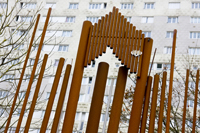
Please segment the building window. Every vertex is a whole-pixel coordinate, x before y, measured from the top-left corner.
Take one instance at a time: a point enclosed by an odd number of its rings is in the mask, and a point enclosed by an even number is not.
[[[141,33],[145,35],[145,37],[151,37],[151,31],[144,31]]]
[[[9,93],[7,92],[9,91],[4,91],[0,90],[0,98],[4,98],[7,97]]]
[[[198,69],[198,65],[193,65],[193,70],[197,70]]]
[[[25,80],[24,78],[25,82],[29,82],[31,75],[25,75]]]
[[[98,22],[98,20],[102,17],[87,17],[86,20],[91,21],[93,24]]]
[[[95,61],[92,61],[92,67],[95,67]]]
[[[57,59],[55,59],[54,66],[58,66],[59,62],[59,60]]]
[[[78,9],[78,5],[80,4],[77,3],[70,3],[69,5],[69,9]]]
[[[51,16],[49,20],[51,21],[49,22],[53,22],[64,23],[66,22],[66,17],[64,16],[57,17],[53,16]],[[44,16],[43,18],[42,16],[41,22],[45,22],[46,18],[46,16]]]
[[[173,33],[175,32],[171,31],[167,31],[166,34],[166,38],[173,38]]]
[[[190,37],[191,39],[195,39],[200,38],[200,32],[190,32]]]
[[[200,23],[200,17],[191,17],[191,21],[189,22],[194,23]]]
[[[89,9],[103,9],[104,8],[105,9],[107,5],[107,3],[89,3]]]
[[[80,112],[76,112],[75,119],[76,120],[80,120],[80,115],[81,113]]]
[[[7,80],[8,81],[12,81],[14,79],[14,75],[10,74],[5,74],[7,75],[4,75],[1,77],[1,81]]]
[[[198,2],[194,2],[196,3],[192,3],[192,9],[199,9],[200,7],[200,3]]]
[[[172,47],[164,47],[164,53],[167,54],[171,54],[172,52]]]
[[[168,17],[168,23],[178,23],[178,17]]]
[[[56,8],[56,3],[46,3],[45,7],[43,8],[49,9],[47,8],[52,8],[52,9]]]
[[[189,51],[189,55],[200,55],[200,48],[195,47],[197,48],[191,48],[190,46]]]
[[[59,45],[58,50],[59,51],[66,51],[67,53],[69,46],[70,45]]]
[[[141,22],[142,23],[153,23],[154,21],[154,17],[142,17]]]
[[[29,3],[21,2],[20,4],[20,8],[31,9],[35,9],[36,7],[36,3]]]
[[[89,82],[87,83],[91,84],[92,82],[92,77],[89,77]]]
[[[84,102],[85,96],[85,94],[80,94],[79,96],[79,100],[77,101],[81,102]]]
[[[121,3],[121,9],[133,9],[133,3]]]
[[[30,59],[30,64],[31,66],[34,65],[35,59]]]
[[[19,99],[24,99],[26,94],[26,92],[20,92],[18,95]]]
[[[63,37],[71,37],[72,35],[72,30],[66,30],[68,31],[63,31],[62,34]]]
[[[194,107],[194,100],[187,100],[187,106],[190,107]]]
[[[131,17],[126,17],[125,15],[125,17],[127,20],[127,22],[131,22]]]
[[[162,64],[159,64],[158,62],[157,66],[157,70],[161,70],[162,68]]]
[[[172,65],[168,63],[164,63],[163,65],[163,69],[166,70],[170,70],[171,66]]]
[[[66,22],[69,23],[74,23],[75,21],[75,16],[69,16],[66,18]]]
[[[7,7],[7,3],[0,3],[0,8],[6,8]]]
[[[115,66],[117,69],[120,65],[120,63],[115,63]]]
[[[17,14],[16,19],[16,21],[21,22],[31,22],[32,20],[32,16],[18,16]]]
[[[15,65],[19,63],[19,59],[17,59],[9,58],[8,60],[7,58],[8,65],[13,66],[11,65]]]
[[[169,2],[169,6],[168,4],[169,9],[179,9],[180,7],[180,2]]]
[[[12,34],[14,34],[18,36],[26,35],[28,32],[25,30],[18,30],[12,29]]]
[[[106,84],[107,86],[111,86],[111,83],[112,79],[110,78],[108,78]]]
[[[144,5],[144,9],[154,9],[155,7],[154,8],[155,3],[145,3]]]

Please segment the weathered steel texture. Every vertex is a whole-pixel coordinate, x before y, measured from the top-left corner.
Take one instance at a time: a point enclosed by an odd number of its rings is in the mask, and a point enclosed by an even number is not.
[[[124,67],[120,67],[119,70],[118,74],[117,81],[115,89],[114,97],[112,106],[110,115],[110,119],[108,127],[108,129],[107,133],[117,133],[118,131],[119,124],[121,111],[123,102],[124,93],[126,85],[127,76],[128,72],[128,68]]]
[[[171,105],[172,95],[173,80],[174,67],[175,57],[176,42],[177,30],[174,30],[173,40],[172,51],[171,62],[170,77],[169,87],[168,102],[167,116],[166,127],[166,132],[169,133],[169,128],[170,124],[169,126],[170,120]]]
[[[46,54],[45,53],[42,65],[38,79],[38,80],[35,90],[31,105],[28,116],[25,127],[24,132],[24,133],[28,133],[29,131],[30,126],[31,122],[35,107],[39,92],[43,76],[45,70],[46,62],[47,64],[48,55]]]
[[[37,65],[41,51],[43,43],[47,28],[51,12],[51,10],[53,9],[49,8],[46,19],[43,31],[40,42],[36,56],[34,64],[31,75],[27,89],[23,104],[20,114],[20,116],[18,120],[18,123],[16,129],[16,133],[18,133],[20,129],[21,124],[24,114],[28,100],[28,99],[30,92],[33,80],[35,76],[35,72],[38,65]]]
[[[134,96],[134,100],[133,102],[131,114],[129,123],[128,132],[129,133],[138,133],[140,122],[142,109],[144,96],[145,92],[147,78],[149,65],[150,60],[151,52],[153,41],[153,40],[149,38],[145,38],[144,42],[144,46],[143,53],[145,53],[142,58],[142,65],[143,67],[141,73],[141,77],[137,79],[137,81]]]
[[[71,69],[71,65],[67,65],[65,72],[65,75],[64,76],[62,85],[60,93],[58,102],[56,110],[54,119],[53,124],[51,129],[51,133],[56,133],[58,126],[60,118],[61,113],[63,106],[64,101],[67,88],[68,84],[68,82],[70,74]]]
[[[185,133],[185,127],[186,115],[187,101],[188,89],[189,75],[189,69],[187,69],[186,76],[185,88],[185,92],[184,103],[183,114],[182,127],[182,133]]]
[[[83,74],[85,57],[85,52],[88,45],[88,40],[89,30],[92,24],[88,21],[84,21],[80,39],[79,46],[76,59],[73,75],[72,80],[69,96],[68,100],[68,104],[67,104],[65,116],[63,126],[62,132],[65,133],[72,133],[73,129],[74,120],[76,112],[77,105],[78,101],[81,84]]]
[[[130,69],[130,73],[133,73],[134,69],[135,56],[131,56],[131,62]],[[137,42],[138,38],[137,40],[138,36],[138,30],[136,30],[134,41],[134,45],[133,50],[136,50],[137,47],[135,46],[137,46]]]
[[[154,79],[150,76],[148,76],[148,81],[146,90],[145,95],[144,106],[142,118],[141,125],[140,133],[145,133],[146,126],[148,113],[149,103],[151,91],[152,79]]]
[[[10,123],[12,117],[13,111],[15,107],[16,101],[18,96],[22,81],[24,74],[27,64],[31,49],[34,39],[37,28],[39,22],[40,16],[40,14],[38,14],[37,17],[36,22],[32,35],[30,43],[28,48],[26,57],[24,63],[20,77],[17,88],[15,94],[13,101],[13,102],[9,115],[6,125],[4,132],[5,133],[7,133]]]
[[[153,91],[151,105],[150,118],[149,127],[149,131],[147,132],[152,133],[154,132],[155,120],[156,114],[157,100],[158,91],[159,83],[159,75],[157,74],[155,75],[154,76],[154,80]]]
[[[110,42],[111,36],[113,32],[111,31],[115,31],[113,29],[113,24],[115,16],[115,13],[118,12],[118,8],[117,10],[116,7],[113,7],[112,15],[109,28],[109,32],[108,39],[107,46],[110,47]]]
[[[197,113],[196,115],[197,110],[197,106],[198,94],[199,80],[199,70],[197,70],[196,79],[195,93],[194,105],[193,116],[193,124],[192,133],[195,133],[196,123],[196,117]]]
[[[99,124],[101,113],[102,106],[104,95],[106,84],[108,72],[109,65],[107,63],[103,62],[101,62],[98,67],[96,79],[94,89],[92,100],[91,104],[90,109],[88,120],[86,131],[86,133],[97,133],[98,131]]]
[[[137,46],[137,51],[139,51],[141,44],[141,40],[142,32],[143,31],[139,30],[139,36]],[[134,69],[134,73],[137,73],[138,61],[138,56],[135,57]]]
[[[165,94],[166,84],[167,76],[167,72],[165,72],[167,71],[163,72],[162,87],[161,91],[160,106],[159,114],[158,127],[158,133],[161,133],[162,132],[163,116],[164,106]]]
[[[48,102],[44,116],[44,118],[41,126],[40,133],[45,133],[46,131],[46,130],[48,123],[49,119],[52,109],[52,108],[54,101],[58,86],[62,71],[65,59],[64,58],[60,58],[60,59],[56,73],[52,87]]]
[[[142,60],[142,57],[143,53],[142,53],[139,58],[139,62],[138,66],[137,77],[141,77],[140,76],[142,70],[142,66],[141,64]],[[142,34],[142,39],[140,51],[143,51],[144,37],[146,35]]]

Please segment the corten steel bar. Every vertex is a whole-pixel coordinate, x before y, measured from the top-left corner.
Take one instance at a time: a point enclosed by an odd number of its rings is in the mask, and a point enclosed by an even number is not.
[[[108,17],[107,13],[104,20],[103,29],[103,31],[101,41],[100,55],[101,56],[103,52],[104,44],[104,39],[106,28],[107,21]],[[102,19],[102,21],[103,21],[103,20]]]
[[[106,53],[107,41],[108,31],[109,33],[110,22],[112,14],[113,13],[109,12],[107,24],[106,28],[106,32],[104,40],[104,44],[103,53]]]
[[[101,44],[101,39],[104,37],[101,37],[103,33],[103,26],[106,26],[102,24],[104,24],[104,17],[102,17],[100,28],[100,32],[98,40],[98,47],[96,53],[96,55],[97,59],[100,54],[103,44],[102,42]],[[86,57],[87,57],[87,56],[86,55]]]
[[[142,55],[144,53],[142,53],[139,58],[139,62],[138,67],[137,77],[140,77],[142,66],[141,67]],[[143,51],[144,38],[144,34],[142,34],[142,39],[140,51]]]
[[[124,59],[126,52],[127,42],[128,34],[130,31],[132,27],[131,26],[129,22],[127,22],[127,26],[128,24],[125,36],[124,44],[122,49],[121,60],[121,64],[124,64]]]
[[[130,70],[130,73],[133,73],[134,65],[135,56],[131,56]],[[136,50],[137,42],[138,38],[137,40],[138,36],[138,30],[136,30],[134,42],[134,45],[133,50]]]
[[[111,50],[113,47],[113,43],[115,36],[116,38],[115,34],[116,30],[115,30],[118,18],[117,19],[118,15],[118,7],[115,11],[114,22],[113,26],[114,26],[112,29],[112,36],[110,46]]]
[[[141,45],[141,40],[142,32],[143,31],[139,30],[139,36],[137,46],[137,50],[138,52]],[[136,56],[134,62],[135,60],[134,67],[134,73],[138,72],[137,71],[138,63],[138,56]]]
[[[156,53],[157,49],[156,47],[154,53],[153,57],[150,68],[149,72],[149,76],[150,75],[154,61],[154,60]]]
[[[110,45],[110,41],[113,28],[113,24],[115,16],[116,8],[117,7],[113,7],[112,15],[109,28],[109,34],[107,44],[108,48]]]
[[[73,129],[74,120],[76,112],[77,105],[78,101],[81,84],[83,73],[84,67],[85,53],[87,46],[89,46],[88,44],[88,40],[89,28],[91,27],[92,23],[88,21],[84,21],[82,30],[80,39],[79,46],[78,50],[75,64],[74,69],[71,86],[69,95],[68,100],[68,104],[67,104],[65,116],[63,126],[62,132],[65,133],[72,133]]]
[[[131,44],[130,50],[131,52],[133,48],[133,44],[135,35],[135,31],[136,27],[134,26],[133,25],[133,30]],[[129,53],[128,60],[127,68],[130,68],[131,58],[132,57],[131,53]],[[142,51],[143,51],[143,50],[142,49]],[[141,58],[142,60],[142,57]]]
[[[59,123],[60,115],[62,110],[65,97],[66,92],[69,79],[71,69],[71,65],[67,65],[66,69],[65,74],[62,85],[59,97],[59,100],[57,106],[55,115],[53,123],[51,130],[51,133],[56,133]]]
[[[152,100],[151,105],[150,118],[149,127],[149,131],[147,132],[152,133],[154,132],[155,118],[156,114],[157,100],[158,91],[159,83],[159,75],[157,74],[155,75],[154,76],[154,82],[153,89]]]
[[[120,24],[121,17],[121,13],[119,13],[118,16],[117,25],[116,29],[114,42],[113,49],[113,54],[115,54],[117,44],[117,40],[120,34],[117,32],[119,32]]]
[[[189,69],[187,69],[186,76],[185,90],[185,94],[184,103],[183,114],[182,127],[182,133],[185,133],[185,124],[186,114],[187,100],[188,87],[189,75]]]
[[[27,53],[24,63],[22,71],[20,77],[18,85],[16,91],[13,102],[9,115],[6,125],[4,132],[5,133],[7,133],[10,123],[12,117],[13,111],[15,107],[16,102],[19,92],[21,85],[25,70],[27,64],[31,49],[34,39],[38,24],[40,18],[40,14],[38,14],[37,17],[35,26],[33,32],[30,43],[29,47],[27,51]]]
[[[129,21],[127,24],[127,18],[125,18],[124,21],[125,24],[123,28],[121,41],[120,46],[119,50],[118,48],[119,51],[118,60],[121,61],[121,57],[123,49],[123,45],[126,45],[124,43],[124,39],[127,39],[125,38],[125,34],[128,30],[129,26]],[[126,29],[127,29],[127,30],[126,31]]]
[[[98,39],[97,43],[97,47],[95,51],[95,57],[98,58],[99,54],[100,42],[102,30],[103,22],[101,19],[99,22],[99,29],[98,33],[99,31],[98,35],[97,39]]]
[[[51,112],[55,97],[58,86],[62,71],[65,59],[64,58],[60,58],[60,59],[57,70],[55,76],[51,91],[50,95],[46,109],[43,120],[42,125],[40,131],[40,133],[45,133],[46,131],[46,130],[48,123]],[[66,80],[65,82],[67,82]]]
[[[89,57],[89,61],[87,62],[91,63],[93,52],[94,50],[93,49],[94,45],[93,47],[95,36],[97,24],[95,23],[93,27],[93,31],[92,35],[93,35],[91,39],[92,41],[91,40],[91,45],[88,45],[92,48],[90,48]],[[89,41],[89,40],[88,39],[88,41]],[[86,58],[87,58],[87,57],[86,56]]]
[[[161,91],[160,106],[159,114],[158,127],[158,133],[161,133],[162,132],[162,128],[163,116],[164,106],[165,94],[166,82],[167,76],[167,72],[165,71],[163,72],[162,87]]]
[[[88,52],[93,50],[90,50],[91,48],[92,43],[91,45],[91,38],[93,29],[93,25],[92,27],[91,25],[90,30],[88,44],[90,46],[87,47],[86,54],[86,58],[84,63],[84,67],[87,67],[87,64],[91,64],[91,60],[89,60],[89,56],[90,58],[89,54],[91,54]]]
[[[144,43],[144,48],[142,52],[143,54],[144,52],[142,59],[142,65],[143,67],[141,73],[141,77],[137,79],[137,81],[134,95],[134,99],[132,107],[132,111],[131,112],[129,124],[128,133],[138,133],[141,117],[142,108],[143,104],[143,102],[145,91],[147,78],[149,65],[150,60],[151,52],[153,41],[151,38],[145,38]]]
[[[24,133],[28,133],[29,131],[30,126],[32,118],[36,103],[40,88],[43,76],[45,69],[46,64],[48,57],[47,53],[46,55],[45,53],[42,65],[38,79],[38,80],[35,90],[31,105],[28,116],[25,127],[24,132]]]
[[[116,56],[117,58],[119,54],[120,42],[122,38],[121,39],[122,33],[122,27],[126,27],[123,25],[125,24],[124,20],[124,16],[122,14],[120,21],[119,35],[118,42],[117,40],[116,52]]]
[[[113,102],[110,115],[110,119],[107,133],[117,133],[118,131],[119,124],[121,111],[123,102],[124,93],[126,85],[127,76],[128,72],[128,69],[125,67],[120,67],[119,70],[117,80],[115,91]]]
[[[125,61],[124,64],[126,66],[127,66],[128,58],[128,56],[130,53],[131,52],[129,48],[130,46],[130,39],[132,35],[133,24],[130,24],[130,28],[128,37],[128,41],[126,50],[123,55],[126,57],[123,57]]]
[[[167,116],[166,127],[166,133],[169,133],[169,128],[170,124],[169,126],[170,120],[171,105],[172,93],[173,79],[174,67],[175,55],[176,41],[177,30],[174,30],[173,41],[172,51],[171,62],[170,77],[169,87],[168,102]]]
[[[152,78],[151,76],[148,76],[148,81],[146,90],[145,95],[145,99],[144,103],[145,101],[144,106],[142,118],[141,125],[140,133],[145,133],[147,119],[149,104],[150,96],[151,92]]]
[[[20,115],[16,129],[16,132],[14,133],[18,133],[20,129],[21,123],[23,118],[24,112],[26,108],[26,106],[30,92],[33,80],[35,75],[35,70],[36,72],[37,65],[39,58],[43,43],[47,28],[51,12],[52,9],[50,7],[47,14],[47,16],[44,27],[40,42],[36,56],[34,64],[31,75],[27,89],[23,104],[20,114]]]
[[[96,59],[95,58],[95,54],[97,49],[97,45],[99,45],[97,43],[99,31],[100,29],[99,30],[101,20],[99,18],[97,25],[96,33],[94,45],[93,55],[92,56],[92,60]]]
[[[98,67],[96,79],[94,89],[93,95],[91,103],[90,110],[89,114],[88,121],[86,129],[86,133],[97,133],[98,131],[99,124],[101,112],[103,100],[106,84],[108,72],[109,65],[107,63],[103,62],[101,62]]]
[[[199,70],[197,70],[196,80],[196,84],[195,89],[196,87],[195,92],[195,97],[194,104],[193,117],[193,124],[192,133],[195,133],[196,122],[196,118],[197,106],[198,93],[199,79]]]

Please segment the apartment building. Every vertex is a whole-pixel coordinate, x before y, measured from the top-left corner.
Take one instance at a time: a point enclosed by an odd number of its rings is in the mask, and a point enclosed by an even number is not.
[[[98,22],[98,19],[112,11],[113,6],[117,7],[122,14],[127,18],[127,21],[131,22],[138,30],[142,30],[146,37],[154,38],[152,54],[157,47],[157,51],[155,59],[152,65],[152,75],[163,71],[164,68],[167,72],[170,68],[170,63],[172,48],[173,29],[177,29],[177,37],[176,54],[175,67],[181,71],[181,74],[185,75],[185,69],[189,67],[194,70],[199,69],[200,41],[197,40],[200,38],[200,2],[193,0],[143,0],[139,1],[135,0],[78,0],[71,0],[67,1],[63,0],[22,0],[21,2],[17,3],[22,12],[16,15],[16,22],[24,21],[28,24],[32,19],[31,15],[35,13],[34,11],[40,7],[43,8],[39,11],[41,17],[36,36],[39,36],[42,32],[48,9],[50,6],[52,10],[50,21],[52,25],[49,26],[47,30],[45,40],[49,39],[52,35],[55,37],[43,45],[42,55],[51,52],[49,59],[47,64],[51,64],[50,73],[47,73],[52,77],[45,78],[42,84],[41,97],[42,103],[38,104],[37,108],[34,113],[30,132],[35,133],[39,132],[40,127],[42,120],[53,82],[55,72],[57,68],[60,56],[66,59],[65,64],[72,64],[73,67],[76,57],[76,53],[78,48],[80,35],[82,27],[83,21],[87,20],[92,22],[93,24]],[[106,106],[108,105],[107,100],[109,96],[109,91],[112,87],[112,96],[114,93],[114,89],[116,81],[118,69],[121,64],[115,57],[108,48],[106,54],[98,59],[85,69],[84,72],[75,121],[74,132],[84,132],[86,127],[87,121],[92,95],[98,63],[104,61],[110,65],[102,113],[100,123],[99,132],[102,132],[103,124],[106,121],[108,125],[109,118],[105,119]],[[0,0],[0,7],[2,11],[8,6],[12,5],[15,2],[10,0],[8,4],[5,0]],[[56,105],[56,100],[52,111],[47,132],[49,131],[55,113]],[[60,120],[60,130],[63,120],[70,86],[68,88],[63,110],[63,116]],[[30,75],[30,72],[26,72],[27,80],[23,81],[22,89],[26,89]],[[31,56],[30,64],[34,64],[34,54],[36,54],[37,48],[36,46]],[[16,36],[22,35],[25,31],[23,29],[16,31]],[[17,75],[11,75],[7,74],[1,78],[3,79],[7,79]],[[132,80],[128,79],[127,84],[127,89],[133,84]],[[56,99],[58,99],[62,82],[60,81]],[[2,98],[6,96],[8,92],[4,91],[0,91]],[[127,132],[127,127],[123,125],[124,128],[118,129],[123,132]],[[3,118],[1,122],[9,115],[5,112],[2,116]],[[11,131],[15,131],[16,123],[11,127]],[[29,98],[31,100],[34,90],[34,88]],[[175,76],[179,78],[179,74],[175,72]],[[26,13],[27,11],[31,11],[27,17]],[[13,119],[16,120],[18,116],[17,114]],[[26,95],[22,91],[21,96]],[[129,76],[133,78],[134,74]],[[22,123],[23,126],[26,123]],[[20,112],[20,107],[18,111]]]

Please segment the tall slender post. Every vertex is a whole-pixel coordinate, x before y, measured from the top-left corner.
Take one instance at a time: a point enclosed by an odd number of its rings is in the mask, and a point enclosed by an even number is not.
[[[177,30],[174,30],[173,43],[172,54],[171,58],[171,62],[170,77],[169,87],[168,102],[167,116],[166,127],[166,133],[169,133],[169,128],[170,124],[169,126],[170,120],[171,105],[172,95],[173,80],[174,67],[175,57],[176,40]]]
[[[185,124],[186,114],[187,100],[188,87],[189,75],[189,69],[187,69],[186,76],[185,90],[185,95],[184,102],[183,115],[182,128],[182,133],[185,133]]]
[[[127,76],[128,72],[128,68],[124,67],[120,67],[119,70],[117,80],[115,91],[112,107],[111,111],[109,124],[107,133],[117,133],[118,131],[119,124],[121,111],[123,102],[123,98],[126,85]]]
[[[196,80],[195,93],[194,107],[193,114],[193,126],[192,133],[195,133],[196,122],[196,118],[197,106],[198,93],[199,79],[199,70],[197,70]]]
[[[42,81],[43,76],[45,69],[46,64],[48,57],[47,53],[46,55],[45,53],[42,66],[40,72],[38,79],[38,80],[35,90],[31,105],[29,113],[25,127],[24,133],[28,133],[32,118],[36,103],[40,88]]]
[[[163,72],[162,87],[161,93],[160,108],[159,114],[158,129],[158,133],[161,133],[162,132],[162,128],[163,116],[164,106],[165,94],[166,82],[167,76],[167,72],[165,72],[167,71]]]
[[[151,38],[145,38],[144,43],[144,48],[142,54],[143,52],[142,61],[142,66],[141,77],[137,79],[137,82],[135,90],[134,99],[132,107],[132,109],[129,123],[128,132],[129,133],[138,133],[140,123],[141,119],[141,115],[143,102],[145,91],[147,79],[149,65],[151,53],[153,41]]]
[[[106,63],[105,62],[101,62],[98,67],[97,75],[95,84],[94,89],[91,105],[90,110],[86,131],[86,133],[96,133],[98,132],[98,128],[100,119],[102,106],[103,100],[106,84],[108,72],[109,65]]]
[[[148,80],[146,92],[145,96],[145,100],[143,112],[141,126],[140,133],[145,133],[147,119],[149,104],[150,96],[151,92],[152,78],[151,76],[148,76]]]
[[[88,21],[84,21],[81,35],[80,39],[79,46],[76,59],[73,76],[68,100],[68,104],[67,104],[65,116],[63,126],[62,132],[65,133],[72,133],[73,130],[74,120],[76,112],[77,105],[78,103],[79,95],[81,84],[83,74],[85,57],[85,52],[87,48],[88,45],[89,47],[88,40],[90,28],[92,24],[92,23]]]
[[[20,76],[19,82],[17,88],[14,98],[13,102],[9,115],[6,125],[4,132],[5,133],[7,133],[9,127],[13,112],[14,108],[16,103],[17,97],[18,96],[21,85],[25,70],[27,64],[31,49],[34,39],[37,28],[39,22],[40,14],[38,14],[35,26],[33,32],[30,43],[27,53],[24,63],[21,75]]]

